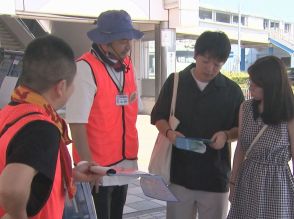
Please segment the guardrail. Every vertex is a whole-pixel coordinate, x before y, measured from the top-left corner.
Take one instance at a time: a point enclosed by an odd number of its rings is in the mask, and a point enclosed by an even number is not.
[[[242,90],[245,100],[251,99],[251,95],[249,89],[247,88],[242,88]]]
[[[289,32],[290,33],[285,33],[284,30],[269,30],[269,37],[280,40],[286,41],[290,46],[294,47],[294,35]]]

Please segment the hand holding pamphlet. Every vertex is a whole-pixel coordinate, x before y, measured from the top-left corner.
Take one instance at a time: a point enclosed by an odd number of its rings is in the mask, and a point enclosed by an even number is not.
[[[150,174],[145,172],[130,168],[113,168],[98,166],[94,166],[90,167],[90,170],[95,173],[99,174],[106,173],[107,176],[119,176],[140,177],[144,175],[150,175]]]
[[[94,172],[99,174],[104,173],[110,177],[118,176],[125,177],[129,177],[135,179],[141,178],[140,181],[141,187],[144,194],[149,197],[160,200],[165,201],[179,201],[169,189],[168,187],[161,176],[152,174],[134,169],[130,169],[118,168],[113,169],[108,167],[94,166],[93,165],[90,169]]]
[[[94,174],[95,173],[102,175],[111,175],[116,173],[116,170],[108,167],[98,166],[98,165],[96,166],[91,166],[90,168],[90,172],[91,170]]]
[[[206,144],[211,144],[212,142],[210,139],[194,138],[181,137],[177,137],[176,140],[175,146],[180,149],[191,151],[199,153],[203,153],[202,154],[206,152]]]

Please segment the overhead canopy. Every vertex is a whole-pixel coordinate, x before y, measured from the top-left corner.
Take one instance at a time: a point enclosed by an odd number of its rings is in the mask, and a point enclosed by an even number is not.
[[[156,5],[151,3],[154,1],[144,0],[137,1],[133,0],[108,0],[104,1],[94,0],[72,1],[73,0],[40,0],[36,1],[26,0],[16,0],[16,6],[17,14],[26,14],[31,13],[44,14],[56,16],[60,15],[65,16],[72,16],[79,17],[92,18],[96,19],[101,12],[108,10],[125,10],[131,15],[132,19],[136,21],[162,20],[164,14],[166,14],[166,20],[167,18],[167,11],[162,8],[158,7],[158,2],[157,4],[157,9],[154,10],[161,13],[151,12],[151,7]]]

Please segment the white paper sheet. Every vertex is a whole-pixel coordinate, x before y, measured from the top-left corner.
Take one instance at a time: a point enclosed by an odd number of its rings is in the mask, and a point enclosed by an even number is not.
[[[156,175],[141,171],[133,169],[123,169],[117,168],[111,169],[107,167],[102,167],[96,166],[98,167],[92,167],[91,169],[93,172],[106,174],[109,175],[105,177],[112,179],[119,178],[119,181],[117,180],[112,180],[112,184],[110,185],[120,185],[122,184],[118,182],[126,181],[125,182],[125,184],[131,183],[134,180],[140,178],[140,183],[143,193],[147,196],[156,199],[164,201],[177,202],[178,200],[172,192],[171,192],[161,176]]]
[[[165,183],[162,177],[157,175],[152,175],[148,174],[150,175],[145,175],[141,177],[140,181],[141,187],[145,195],[152,198],[164,201],[175,202],[179,201],[178,200],[174,194],[170,191],[168,187]]]

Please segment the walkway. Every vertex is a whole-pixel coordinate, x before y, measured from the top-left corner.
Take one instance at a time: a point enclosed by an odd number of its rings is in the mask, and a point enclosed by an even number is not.
[[[165,210],[166,202],[150,198],[144,195],[142,190],[140,186],[140,180],[136,180],[131,184],[129,186],[126,204],[124,210],[124,219],[165,219],[166,212]],[[139,138],[139,144],[140,144],[138,156],[139,158],[138,162],[139,170],[143,171],[148,172],[148,165],[150,157],[153,147],[158,131],[154,126],[150,124],[150,115],[139,115],[137,121],[137,126]],[[146,104],[146,101],[143,102]],[[153,103],[149,103],[150,105]]]
[[[127,198],[126,204],[124,208],[124,214],[123,218],[126,219],[165,219],[166,213],[165,209],[166,203],[167,202],[165,202],[150,198],[144,195],[140,186],[140,181],[135,179],[134,183],[130,184],[129,185],[128,193]]]

